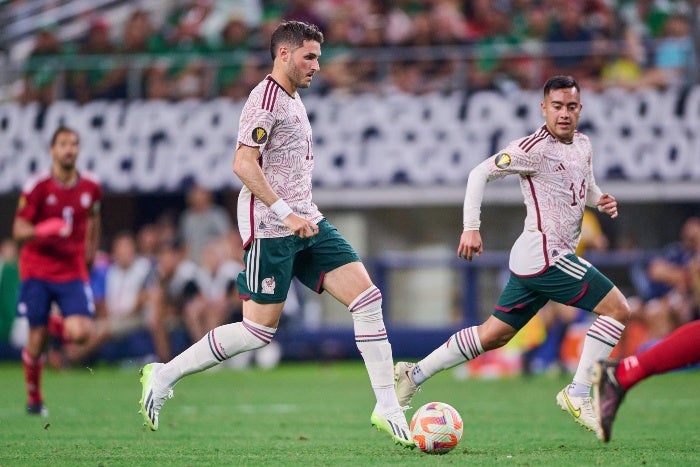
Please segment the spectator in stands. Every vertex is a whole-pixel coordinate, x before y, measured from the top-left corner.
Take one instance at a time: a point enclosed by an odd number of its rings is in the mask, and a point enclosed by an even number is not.
[[[628,29],[625,33],[622,42],[622,51],[612,49],[608,55],[608,60],[601,69],[600,82],[601,89],[616,87],[629,90],[634,90],[639,88],[644,72],[644,67],[645,51],[639,35]]]
[[[157,275],[156,284],[153,290],[149,295],[149,306],[152,311],[148,324],[157,356],[159,360],[169,361],[172,356],[171,341],[171,331],[175,330],[181,323],[193,322],[195,316],[202,316],[206,310],[207,304],[204,295],[206,288],[206,279],[197,264],[187,258],[182,244],[178,241],[165,243],[160,245],[157,257]],[[190,339],[199,339],[199,327],[186,329]]]
[[[287,6],[282,13],[281,18],[287,21],[294,20],[305,22],[309,24],[316,24],[321,30],[325,30],[325,18],[317,12],[318,1],[314,0],[291,0],[286,2]]]
[[[179,236],[185,243],[190,259],[199,264],[205,245],[228,233],[232,228],[232,222],[229,213],[222,207],[215,203],[214,194],[209,190],[195,183],[187,192],[187,207],[180,217],[178,230]]]
[[[135,331],[146,328],[146,312],[145,308],[151,271],[151,265],[148,259],[139,255],[137,251],[136,239],[131,232],[120,232],[113,238],[111,253],[112,261],[106,270],[105,287],[105,303],[104,314],[96,315],[95,332],[83,345],[72,347],[68,352],[68,358],[74,362],[81,362],[90,358],[107,342],[120,339]]]
[[[172,99],[203,98],[208,96],[212,83],[213,77],[204,57],[211,49],[201,31],[202,25],[211,11],[211,1],[196,0],[186,4],[183,8],[175,10],[169,19],[169,24],[165,33],[167,50],[159,66],[154,69],[151,77],[159,86],[154,90],[167,93],[167,97]]]
[[[461,9],[460,2],[453,0],[433,0],[429,11],[431,27],[433,32],[433,43],[441,45],[456,45],[465,43],[467,39],[465,28],[465,16]]]
[[[121,45],[118,51],[122,54],[130,55],[127,73],[138,73],[140,87],[147,95],[154,96],[161,93],[161,97],[167,97],[167,92],[162,92],[164,83],[151,82],[146,78],[157,79],[160,75],[156,72],[152,73],[150,65],[144,62],[134,62],[137,55],[144,54],[162,54],[165,50],[165,43],[161,34],[156,31],[148,13],[141,9],[136,9],[129,16],[124,25]],[[145,67],[141,70],[133,68],[134,66]],[[126,79],[131,79],[130,74]],[[161,89],[160,93],[155,91]]]
[[[18,97],[20,103],[25,104],[29,102],[38,102],[44,105],[49,105],[56,99],[58,91],[58,79],[61,75],[56,71],[61,69],[57,62],[61,60],[63,49],[53,29],[49,27],[45,27],[38,32],[35,38],[33,47],[23,67],[22,91]]]
[[[511,73],[518,71],[519,67],[513,66],[520,63],[516,60],[511,60],[510,56],[514,53],[519,42],[518,38],[512,34],[512,24],[508,15],[504,10],[494,9],[489,17],[488,32],[484,37],[476,41],[475,46],[476,59],[471,62],[468,78],[470,90],[472,91],[491,88],[495,86],[503,90],[508,90],[518,86],[517,81],[513,80]]]
[[[571,1],[561,2],[556,12],[556,19],[545,39],[548,46],[547,52],[551,54],[549,58],[547,68],[553,73],[576,76],[581,84],[586,84],[597,76],[594,70],[592,57],[593,45],[593,35],[585,23],[585,18],[582,14],[582,7],[579,2]]]
[[[234,259],[230,245],[224,235],[207,243],[203,250],[201,258],[201,268],[206,280],[206,288],[203,293],[208,306],[197,310],[199,314],[189,314],[184,317],[187,321],[187,326],[194,340],[200,339],[211,329],[230,322],[233,316],[242,312],[242,302],[238,295],[236,283],[238,275],[244,268],[242,262]]]
[[[697,270],[700,253],[700,217],[690,217],[684,223],[681,229],[679,241],[671,244],[664,248],[661,254],[650,261],[646,269],[648,280],[645,297],[647,301],[645,307],[645,316],[651,337],[655,339],[662,339],[677,327],[694,319],[697,312],[694,306],[695,293],[698,291],[692,287],[696,284],[693,272]]]
[[[653,66],[644,75],[640,84],[644,87],[666,88],[687,85],[689,77],[694,65],[695,55],[689,20],[683,15],[673,15],[668,18],[663,27],[661,36],[657,42],[654,52]]]
[[[249,40],[251,32],[241,16],[233,16],[228,19],[220,34],[221,39],[216,51],[220,54],[226,57],[224,62],[220,64],[217,70],[216,77],[218,94],[239,99],[245,97],[252,87],[238,92],[238,88],[242,75],[245,54],[249,48]]]
[[[86,36],[78,51],[78,59],[82,59],[84,64],[71,74],[69,91],[71,97],[82,103],[96,99],[117,99],[126,98],[126,66],[117,54],[119,50],[113,45],[110,35],[110,26],[106,19],[97,16],[91,22]],[[99,62],[94,57],[100,55]]]
[[[619,9],[619,15],[625,24],[642,37],[646,39],[655,38],[661,36],[664,25],[669,15],[669,2],[662,2],[655,0],[639,0],[632,2],[623,2]]]

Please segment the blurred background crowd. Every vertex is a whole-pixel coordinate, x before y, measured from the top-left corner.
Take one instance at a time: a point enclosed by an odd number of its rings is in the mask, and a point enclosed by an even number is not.
[[[539,89],[544,78],[554,72],[574,75],[586,88],[597,89],[613,86],[635,89],[686,85],[696,80],[697,2],[673,0],[281,0],[197,0],[122,2],[129,6],[112,12],[95,8],[115,2],[86,2],[93,6],[79,11],[80,0],[66,2],[15,0],[2,2],[4,39],[21,80],[9,92],[21,102],[39,101],[48,103],[60,97],[74,100],[142,98],[163,99],[211,98],[219,95],[241,100],[269,69],[269,34],[281,19],[298,19],[319,24],[325,35],[320,82],[310,92],[400,92],[415,94],[466,89],[471,92],[487,89]],[[19,27],[31,20],[35,29]]]
[[[122,2],[107,0],[0,0],[0,101],[49,105],[62,98],[74,101],[159,99],[170,100],[226,98],[240,100],[270,71],[269,34],[282,19],[297,19],[319,24],[325,35],[320,73],[307,93],[403,93],[413,95],[441,92],[538,90],[550,74],[573,74],[587,90],[597,91],[617,87],[633,92],[648,89],[686,88],[698,83],[699,2],[666,0],[165,0]],[[182,210],[167,209],[123,231],[105,232],[100,255],[93,266],[92,284],[97,305],[97,334],[81,348],[63,346],[58,330],[51,361],[57,367],[104,359],[153,358],[163,361],[216,325],[240,319],[241,307],[236,291],[236,277],[241,268],[241,240],[234,222],[234,202],[195,184],[182,194]],[[680,325],[700,316],[700,209],[695,202],[674,210],[683,220],[666,224],[674,241],[626,258],[623,262],[593,262],[607,273],[606,264],[623,265],[625,278],[620,281],[636,313],[620,347],[626,355],[661,338]],[[549,304],[516,343],[517,371],[539,371],[556,365],[565,369],[576,362],[576,324],[591,318],[578,310]],[[0,344],[23,332],[14,321],[17,283],[17,245],[9,238],[0,244]],[[582,255],[634,250],[634,246],[610,237],[611,230],[591,211],[583,225]],[[288,327],[315,329],[319,312],[304,290],[292,288],[285,312]],[[303,349],[293,355],[302,357],[345,356],[330,337],[309,353]],[[508,373],[508,358],[494,353],[471,362],[492,371]],[[251,356],[261,366],[274,366],[284,351],[269,345],[263,354]],[[459,325],[465,318],[456,304],[446,327]],[[378,211],[375,217],[389,224],[398,222]],[[231,365],[245,367],[249,361],[233,361]],[[286,345],[303,345],[301,339]],[[459,218],[459,208],[449,214]]]

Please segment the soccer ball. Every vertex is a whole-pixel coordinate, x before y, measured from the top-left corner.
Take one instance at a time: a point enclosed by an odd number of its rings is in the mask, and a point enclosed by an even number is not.
[[[451,406],[443,402],[430,402],[419,408],[412,417],[410,427],[415,445],[422,451],[429,454],[444,454],[452,450],[461,440],[463,433],[463,422],[459,413]]]

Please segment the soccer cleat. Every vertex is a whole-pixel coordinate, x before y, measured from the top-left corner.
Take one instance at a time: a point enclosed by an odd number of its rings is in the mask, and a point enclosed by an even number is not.
[[[33,403],[27,404],[27,409],[26,407],[27,414],[34,415],[38,415],[42,417],[48,417],[49,413],[48,409],[44,406],[42,402]]]
[[[592,399],[591,397],[579,397],[568,395],[568,385],[558,393],[556,397],[557,403],[562,410],[567,412],[574,417],[575,421],[582,426],[593,432],[600,437],[600,425],[595,415]]]
[[[158,423],[159,412],[166,400],[173,397],[173,393],[172,389],[166,389],[157,387],[154,383],[154,372],[156,372],[164,365],[161,363],[152,363],[144,366],[140,371],[141,376],[140,381],[142,385],[142,395],[139,402],[140,408],[139,412],[142,414],[146,425],[153,431],[158,430]]]
[[[371,424],[379,430],[388,433],[392,438],[395,444],[411,448],[415,447],[411,432],[408,426],[403,409],[397,408],[382,414],[373,411],[371,415]]]
[[[412,376],[412,372],[416,365],[415,363],[407,362],[398,362],[394,367],[394,373],[395,389],[400,407],[409,407],[413,396],[420,390],[420,386],[416,385],[413,381]]]
[[[626,393],[625,389],[621,387],[616,377],[617,361],[607,360],[601,360],[594,365],[593,374],[593,386],[595,397],[595,412],[601,428],[598,438],[607,443],[611,439],[612,426],[618,410],[624,398]]]

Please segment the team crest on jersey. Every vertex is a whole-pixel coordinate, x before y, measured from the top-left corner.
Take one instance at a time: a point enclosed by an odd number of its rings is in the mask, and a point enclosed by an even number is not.
[[[495,165],[500,169],[504,169],[510,166],[511,162],[511,158],[509,154],[505,153],[501,153],[496,156]]]
[[[55,195],[52,192],[47,198],[46,202],[47,202],[48,205],[54,205],[57,203],[57,199]]]
[[[265,294],[274,294],[275,288],[275,281],[274,277],[271,277],[263,279],[261,284],[262,288],[261,292]]]
[[[261,127],[256,127],[252,132],[252,137],[253,141],[259,144],[264,144],[267,140],[268,136],[266,130]]]
[[[87,208],[90,206],[92,199],[90,193],[86,192],[85,192],[81,194],[80,199],[80,203],[83,208]]]

